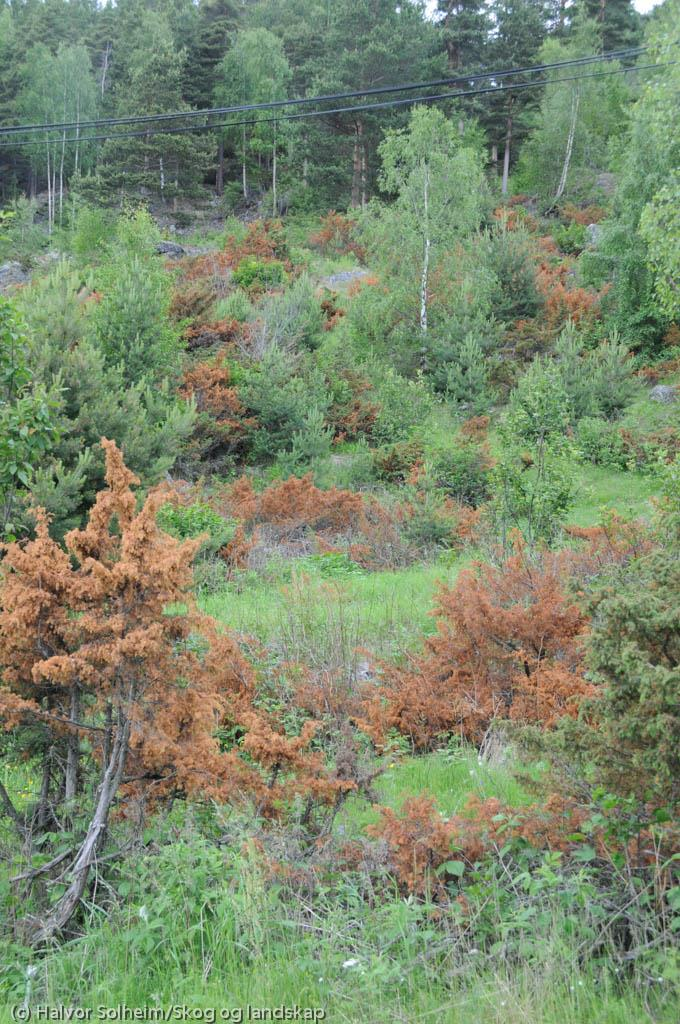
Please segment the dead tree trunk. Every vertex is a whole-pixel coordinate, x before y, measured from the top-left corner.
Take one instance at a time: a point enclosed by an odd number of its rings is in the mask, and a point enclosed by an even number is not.
[[[28,918],[19,927],[28,942],[34,946],[43,945],[63,930],[75,912],[83,895],[91,869],[103,844],[111,808],[122,779],[128,748],[130,729],[129,715],[121,708],[118,713],[117,729],[109,760],[107,764],[98,790],[96,806],[84,840],[69,871],[71,882],[63,895],[44,919]]]

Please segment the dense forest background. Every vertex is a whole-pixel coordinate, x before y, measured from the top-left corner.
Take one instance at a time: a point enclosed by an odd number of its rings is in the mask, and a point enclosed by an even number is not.
[[[459,76],[461,89],[472,71],[518,67],[633,47],[642,41],[643,20],[629,0],[464,0],[441,3],[429,15],[425,3],[387,0],[350,0],[337,4],[303,1],[170,0],[160,3],[126,0],[104,6],[91,0],[5,1],[0,8],[0,119],[3,124],[74,122],[323,95]],[[75,178],[74,186],[111,200],[143,188],[168,200],[214,189],[235,204],[259,198],[271,190],[275,148],[279,190],[288,206],[308,210],[361,205],[377,190],[377,149],[383,130],[405,125],[409,111],[403,107],[272,124],[264,110],[254,115],[257,123],[230,130],[132,139],[112,137],[97,144],[86,142],[93,129],[82,129],[82,144],[63,146],[58,132],[36,137],[34,144],[0,151],[0,197],[6,199],[20,190],[30,195],[47,191],[50,176],[58,189]],[[513,168],[541,105],[541,89],[463,100],[456,109],[463,125],[473,118],[484,133],[488,159],[497,173]],[[590,130],[587,157],[593,167],[610,135],[622,127],[616,117],[627,87],[621,79],[587,87],[583,116]]]

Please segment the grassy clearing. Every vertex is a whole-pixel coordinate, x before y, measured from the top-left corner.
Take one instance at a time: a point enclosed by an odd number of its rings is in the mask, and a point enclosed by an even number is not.
[[[32,1005],[96,1007],[143,1007],[185,1005],[195,1010],[243,1010],[247,1007],[303,1006],[323,1008],[327,1021],[383,1024],[387,1021],[416,1022],[442,1021],[454,1024],[624,1024],[647,1021],[672,1024],[673,1008],[646,1007],[633,991],[620,989],[612,975],[579,965],[578,954],[557,908],[542,925],[526,927],[525,955],[520,962],[477,950],[458,927],[444,928],[432,906],[384,892],[379,900],[367,900],[355,876],[347,874],[331,894],[321,884],[309,896],[303,891],[292,898],[276,880],[265,875],[257,858],[244,855],[239,841],[220,849],[197,837],[189,815],[184,820],[176,813],[155,831],[155,842],[172,839],[139,862],[126,880],[125,901],[112,907],[108,916],[88,905],[89,923],[84,935],[33,962]],[[11,1020],[9,1006],[25,997],[27,951],[5,947],[0,972],[0,1021]],[[443,767],[429,759],[435,788]],[[405,782],[415,766],[404,763],[397,778]]]
[[[316,648],[317,656],[322,656],[331,643],[339,646],[349,659],[355,649],[369,642],[373,653],[383,656],[413,645],[423,633],[433,632],[434,624],[430,614],[438,582],[452,584],[466,560],[416,565],[404,570],[359,575],[341,580],[324,580],[307,573],[293,571],[289,582],[274,581],[259,577],[247,577],[244,583],[213,594],[202,595],[200,602],[203,610],[240,633],[255,637],[260,641],[279,650],[287,658],[309,653],[310,648]]]
[[[480,760],[476,751],[468,747],[462,746],[458,749],[441,750],[426,756],[410,757],[394,760],[377,780],[374,787],[378,802],[397,810],[409,796],[427,795],[434,798],[439,809],[447,816],[462,813],[470,796],[476,796],[483,800],[495,797],[511,807],[519,807],[531,801],[531,795],[509,769],[506,762],[496,763]],[[337,829],[347,833],[359,832],[378,820],[378,814],[364,797],[350,797],[337,820]],[[540,765],[532,768],[532,775],[540,770]]]
[[[576,502],[569,514],[568,521],[574,525],[591,526],[601,521],[603,512],[613,509],[623,516],[648,518],[652,510],[651,499],[659,494],[659,481],[653,476],[630,472],[625,472],[584,464],[579,464],[576,471]]]

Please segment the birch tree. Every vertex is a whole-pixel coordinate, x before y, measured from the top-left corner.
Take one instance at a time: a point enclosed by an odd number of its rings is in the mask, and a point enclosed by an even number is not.
[[[38,179],[45,177],[48,197],[48,225],[50,232],[56,220],[62,221],[65,184],[71,174],[87,167],[87,162],[92,156],[92,144],[76,142],[67,144],[65,139],[80,136],[79,123],[96,116],[97,104],[96,86],[87,50],[83,45],[61,46],[55,56],[44,46],[36,46],[29,52],[23,72],[24,86],[18,101],[19,110],[26,120],[42,123],[71,123],[77,126],[73,129],[47,132],[36,136],[36,145],[29,147],[31,166]]]
[[[480,152],[461,137],[457,125],[436,108],[417,107],[413,112],[407,129],[388,133],[379,150],[382,161],[381,186],[387,193],[396,194],[396,201],[384,216],[392,219],[395,237],[399,238],[400,253],[418,284],[420,332],[427,334],[431,276],[443,254],[479,226],[485,204],[486,190]]]
[[[233,47],[225,57],[219,68],[215,99],[218,104],[265,103],[286,98],[292,75],[281,40],[264,27],[240,32]],[[272,189],[274,213],[277,205],[277,174],[279,153],[283,134],[290,130],[286,122],[271,122],[272,110],[252,111],[247,117],[255,122],[253,126],[244,125],[227,133],[234,147],[240,149],[242,194],[244,198],[248,198],[248,165],[250,156],[257,158],[260,168],[264,158]]]

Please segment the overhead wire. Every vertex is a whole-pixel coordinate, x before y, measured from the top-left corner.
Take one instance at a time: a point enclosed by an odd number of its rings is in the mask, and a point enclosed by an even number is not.
[[[150,123],[171,120],[210,116],[322,103],[396,92],[417,91],[473,82],[487,78],[500,79],[526,74],[532,74],[572,66],[583,66],[595,63],[639,55],[646,50],[647,46],[639,46],[539,65],[482,71],[420,83],[406,83],[368,88],[353,91],[229,106],[208,108],[200,110],[180,111],[112,118],[99,118],[81,121],[47,122],[39,124],[10,125],[0,126],[0,136],[64,130],[141,123]]]
[[[151,139],[159,135],[182,134],[205,131],[226,130],[238,127],[307,119],[356,112],[362,112],[421,103],[444,102],[472,96],[493,95],[589,79],[656,69],[677,64],[677,60],[652,64],[634,66],[552,79],[546,78],[502,86],[490,86],[485,88],[417,96],[365,104],[355,104],[348,106],[224,122],[180,126],[153,130],[149,128],[140,130],[120,132],[113,131],[92,136],[84,135],[54,137],[48,142],[59,146],[104,141],[110,139],[143,138]],[[45,145],[45,138],[37,140],[6,141],[0,142],[0,150]],[[177,113],[173,119],[183,116]],[[203,115],[207,116],[209,112],[203,111]]]

